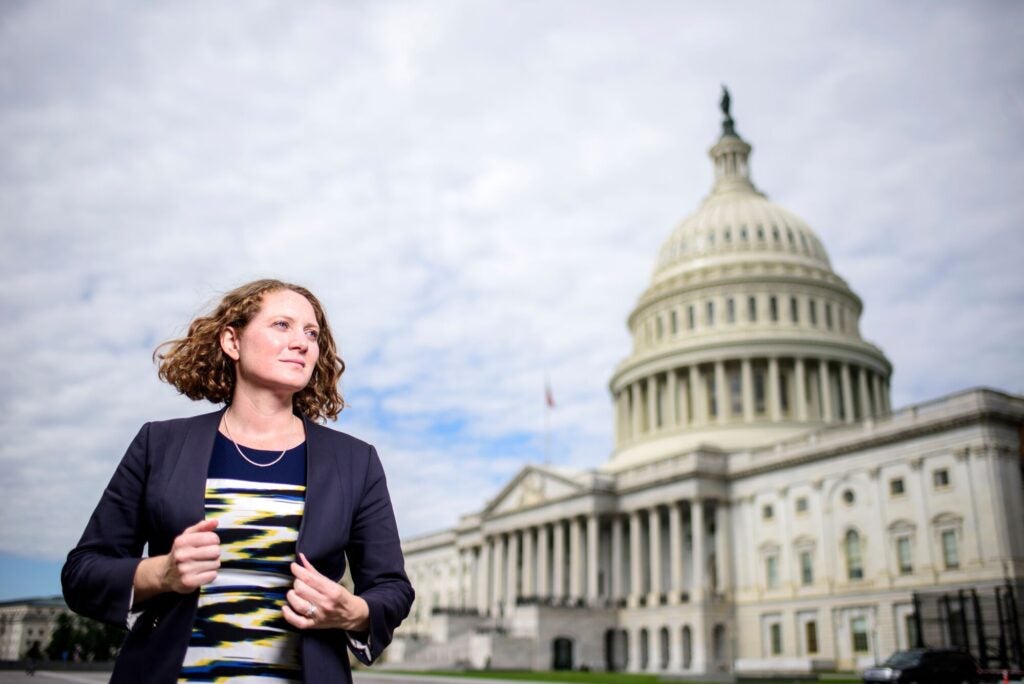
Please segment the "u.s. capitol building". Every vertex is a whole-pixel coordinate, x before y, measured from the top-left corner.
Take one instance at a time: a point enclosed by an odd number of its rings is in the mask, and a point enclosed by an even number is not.
[[[916,641],[913,593],[937,587],[986,589],[1024,577],[1024,495],[1020,473],[1024,397],[979,388],[896,410],[890,407],[891,364],[881,349],[860,336],[861,300],[832,268],[825,248],[809,225],[756,190],[747,165],[752,147],[737,134],[726,103],[722,135],[710,151],[716,180],[702,206],[670,233],[658,255],[652,280],[628,318],[634,349],[611,373],[616,446],[609,462],[589,472],[529,464],[481,510],[464,516],[454,528],[405,541],[407,569],[418,592],[413,613],[401,629],[390,657],[407,665],[545,669],[566,667],[684,674],[855,668]]]

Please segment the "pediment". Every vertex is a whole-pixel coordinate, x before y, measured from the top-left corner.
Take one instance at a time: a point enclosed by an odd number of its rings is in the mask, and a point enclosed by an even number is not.
[[[484,512],[491,515],[507,513],[539,505],[546,501],[564,498],[582,492],[585,488],[570,477],[548,468],[531,465],[523,468],[486,507]]]

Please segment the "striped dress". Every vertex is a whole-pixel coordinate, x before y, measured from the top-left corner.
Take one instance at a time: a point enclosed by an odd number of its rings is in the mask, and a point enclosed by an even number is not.
[[[230,684],[302,682],[299,633],[284,620],[281,609],[294,580],[289,565],[296,557],[295,546],[304,507],[306,472],[306,444],[291,449],[274,465],[262,468],[251,465],[240,456],[232,442],[218,432],[210,464],[205,497],[206,519],[217,518],[221,549],[221,566],[216,579],[201,588],[195,621],[178,682],[214,682]],[[281,453],[243,448],[246,455],[255,462],[270,463]]]

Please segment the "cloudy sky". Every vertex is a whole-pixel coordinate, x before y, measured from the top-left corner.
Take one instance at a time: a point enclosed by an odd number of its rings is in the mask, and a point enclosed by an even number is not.
[[[547,375],[554,392],[551,463],[590,468],[606,460],[611,449],[610,372],[629,349],[624,319],[650,276],[658,246],[711,188],[707,149],[718,136],[720,83],[729,84],[738,131],[754,145],[753,179],[769,196],[803,217],[821,235],[836,269],[865,300],[862,328],[894,361],[893,403],[907,405],[980,384],[1024,394],[1024,191],[1024,5],[1015,2],[887,3],[473,2],[257,3],[109,3],[5,2],[0,9],[0,309],[8,326],[0,342],[0,598],[57,593],[59,561],[75,541],[123,451],[142,422],[206,411],[157,381],[150,353],[226,290],[253,277],[276,276],[308,285],[325,302],[348,366],[342,388],[350,404],[337,426],[379,445],[404,536],[446,527],[493,495],[525,463],[544,459],[543,387]]]

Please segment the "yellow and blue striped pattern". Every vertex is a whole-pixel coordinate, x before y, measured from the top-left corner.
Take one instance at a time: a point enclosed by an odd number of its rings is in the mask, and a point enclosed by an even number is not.
[[[213,464],[206,488],[206,518],[217,518],[221,549],[221,567],[215,580],[201,588],[193,630],[178,682],[214,682],[228,684],[260,684],[302,681],[298,634],[284,619],[281,609],[294,580],[289,565],[295,558],[295,545],[304,508],[304,457],[301,484],[285,484],[233,478],[215,478]],[[269,473],[259,472],[253,475],[265,479]],[[238,465],[232,462],[231,470],[238,473]]]

